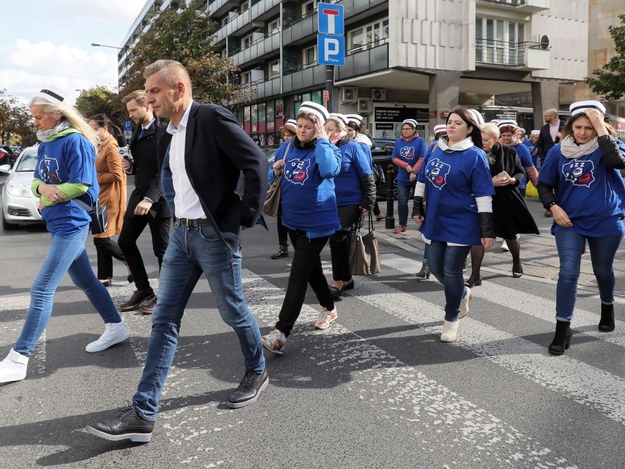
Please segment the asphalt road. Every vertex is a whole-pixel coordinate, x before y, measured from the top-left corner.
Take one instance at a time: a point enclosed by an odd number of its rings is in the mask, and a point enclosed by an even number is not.
[[[416,241],[382,232],[380,237],[396,241],[381,244],[383,270],[379,276],[356,278],[356,287],[337,305],[339,318],[327,332],[314,331],[312,324],[320,309],[311,294],[282,357],[266,353],[271,384],[255,405],[230,411],[224,402],[243,374],[242,361],[236,337],[220,319],[205,280],[199,283],[186,311],[175,366],[168,379],[152,442],[146,445],[115,443],[95,438],[82,430],[89,422],[111,415],[131,398],[140,375],[150,329],[150,316],[122,313],[131,331],[131,339],[102,353],[87,354],[83,347],[102,333],[102,324],[83,294],[66,279],[56,295],[52,320],[30,363],[27,380],[0,386],[0,466],[10,468],[53,466],[88,468],[130,467],[327,468],[437,467],[488,468],[510,467],[625,468],[622,446],[625,434],[624,298],[617,297],[617,331],[605,335],[597,332],[599,299],[592,285],[580,291],[571,347],[563,357],[550,357],[546,348],[553,335],[555,286],[545,275],[528,275],[513,280],[507,265],[499,267],[496,256],[485,259],[485,283],[476,289],[470,315],[461,322],[459,342],[445,345],[438,340],[443,318],[443,288],[434,281],[416,282],[413,274],[419,269],[420,250]],[[29,302],[29,286],[47,249],[48,233],[36,227],[0,234],[0,355],[5,356],[19,334]],[[288,279],[289,259],[268,260],[277,247],[274,222],[268,232],[257,227],[244,233],[244,286],[249,305],[266,333],[275,324]],[[117,264],[111,294],[118,305],[132,293],[121,264]],[[140,241],[154,279],[157,269],[146,233]],[[329,250],[322,257],[330,278]],[[537,257],[527,242],[527,258]],[[94,248],[89,240],[88,247],[94,264]]]

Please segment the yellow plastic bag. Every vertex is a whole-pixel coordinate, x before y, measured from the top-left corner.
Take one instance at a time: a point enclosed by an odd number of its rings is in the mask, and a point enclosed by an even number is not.
[[[531,198],[538,198],[538,192],[536,188],[531,181],[528,181],[526,187],[526,197]]]

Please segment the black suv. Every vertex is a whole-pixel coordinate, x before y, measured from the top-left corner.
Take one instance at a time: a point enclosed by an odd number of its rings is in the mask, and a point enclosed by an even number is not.
[[[397,185],[396,181],[397,169],[392,163],[392,159],[391,157],[395,141],[391,139],[378,139],[373,139],[374,145],[371,151],[373,160],[374,170],[376,174],[376,178],[377,200],[386,200],[387,196],[387,186],[386,182],[387,178],[387,172],[390,168],[392,172],[393,188],[394,199],[397,199]]]

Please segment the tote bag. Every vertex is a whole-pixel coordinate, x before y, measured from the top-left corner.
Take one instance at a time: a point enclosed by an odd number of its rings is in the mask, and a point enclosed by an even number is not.
[[[281,199],[281,191],[282,171],[277,177],[272,180],[268,187],[266,197],[263,208],[263,212],[268,216],[277,217],[280,209]],[[285,161],[290,147],[290,142],[288,143],[284,156]]]
[[[352,275],[373,275],[381,272],[380,256],[378,242],[375,234],[371,212],[368,213],[368,233],[361,235],[362,221],[362,217],[359,222],[355,231],[351,233],[350,238],[349,264]]]

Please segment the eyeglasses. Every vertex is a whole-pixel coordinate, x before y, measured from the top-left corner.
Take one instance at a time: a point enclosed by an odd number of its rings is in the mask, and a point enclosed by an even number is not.
[[[403,128],[400,130],[405,131],[410,131],[414,130],[410,127],[408,128]]]

